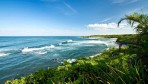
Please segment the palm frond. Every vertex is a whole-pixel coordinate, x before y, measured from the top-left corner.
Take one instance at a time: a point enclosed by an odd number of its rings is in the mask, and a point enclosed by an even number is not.
[[[118,27],[119,27],[121,22],[125,20],[127,20],[127,18],[121,18],[118,22]]]
[[[130,15],[125,15],[125,17],[120,19],[118,23],[118,28],[120,24],[123,20],[126,20],[128,24],[132,25],[130,26],[133,27],[135,23],[139,23],[138,24],[134,29],[135,29],[137,33],[141,34],[148,33],[148,15],[141,13],[143,14],[138,13],[134,13]]]

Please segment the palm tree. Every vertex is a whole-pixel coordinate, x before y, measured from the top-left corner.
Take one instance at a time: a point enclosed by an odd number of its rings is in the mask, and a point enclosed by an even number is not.
[[[138,25],[133,29],[136,29],[136,32],[140,35],[144,35],[148,34],[148,15],[146,14],[132,13],[134,14],[128,15],[127,15],[118,22],[118,27],[122,21],[125,20],[126,20],[133,28],[135,23]]]
[[[148,15],[146,14],[132,13],[134,14],[128,15],[127,15],[118,22],[118,27],[122,21],[125,20],[133,27],[136,22],[137,26],[134,28],[138,34],[137,44],[138,42],[138,45],[141,40],[141,37],[144,35],[148,35]]]
[[[148,33],[148,15],[147,14],[143,14],[142,12],[142,14],[138,13],[134,13],[130,15],[125,15],[125,16],[123,19],[122,17],[120,21],[119,19],[118,26],[119,26],[122,21],[126,20],[128,23],[129,24],[130,24],[132,28],[133,26],[136,31],[137,33],[136,45],[138,48],[137,52],[138,51],[139,51],[142,46],[141,47],[142,43],[142,37],[146,35],[147,37]]]

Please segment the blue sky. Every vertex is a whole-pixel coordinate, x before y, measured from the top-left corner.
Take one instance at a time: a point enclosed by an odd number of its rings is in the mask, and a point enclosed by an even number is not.
[[[105,34],[120,34],[131,33],[135,33],[133,29],[128,25],[124,22],[122,23],[120,28],[117,28],[117,23],[125,14],[129,14],[135,12],[141,12],[141,8],[144,13],[148,13],[148,0],[0,0],[0,36],[75,36],[84,35]]]

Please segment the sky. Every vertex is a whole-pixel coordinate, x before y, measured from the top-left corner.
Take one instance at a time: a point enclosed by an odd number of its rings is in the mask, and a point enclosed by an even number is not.
[[[79,36],[90,35],[101,34],[99,35],[106,34],[128,34],[135,33],[134,29],[129,26],[126,22],[121,23],[121,27],[117,27],[117,23],[121,18],[134,12],[144,13],[148,13],[148,0],[0,0],[0,36]]]

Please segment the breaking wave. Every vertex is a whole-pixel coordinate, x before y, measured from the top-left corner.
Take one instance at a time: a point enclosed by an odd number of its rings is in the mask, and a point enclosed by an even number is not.
[[[72,63],[76,61],[76,59],[68,59],[67,62]]]
[[[55,46],[54,45],[50,45],[50,46],[44,46],[44,47],[40,47],[40,48],[28,48],[28,47],[24,48],[22,50],[23,53],[27,53],[27,52],[34,52],[34,51],[37,52],[38,54],[46,54],[47,52],[41,52],[42,50],[51,49],[51,48],[55,48]],[[37,51],[38,51],[38,52]]]
[[[92,40],[83,41],[77,42],[80,44],[104,44],[109,48],[116,47],[117,46],[116,42],[117,38],[111,38],[110,40],[106,40],[94,39],[96,40],[92,39],[94,40],[90,39]]]
[[[84,41],[78,43],[87,44],[108,44],[104,41],[96,40],[92,40],[88,41]]]
[[[69,43],[74,41],[72,40],[67,40],[66,41],[62,41],[62,42],[58,44],[60,45]]]
[[[42,55],[44,54],[47,54],[47,51],[39,51],[34,53]]]
[[[11,53],[0,53],[0,57],[7,56]]]

